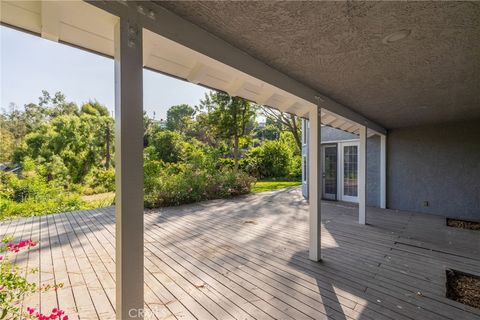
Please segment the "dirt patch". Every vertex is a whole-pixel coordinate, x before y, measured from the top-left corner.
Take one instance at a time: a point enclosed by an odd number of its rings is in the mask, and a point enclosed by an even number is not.
[[[447,218],[447,226],[459,228],[474,230],[480,231],[480,222],[469,221],[465,220],[455,219]]]
[[[451,269],[447,269],[446,272],[447,281],[446,286],[446,297],[455,301],[480,309],[480,276],[474,275]]]

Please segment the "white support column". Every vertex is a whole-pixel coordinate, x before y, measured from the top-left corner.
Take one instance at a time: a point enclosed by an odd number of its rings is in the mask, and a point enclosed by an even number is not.
[[[116,216],[116,319],[141,319],[139,313],[144,307],[144,235],[143,202],[143,77],[142,28],[136,24],[134,17],[130,19],[121,18],[115,27],[115,130],[116,202],[115,208]]]
[[[308,173],[308,181],[309,185],[308,189],[309,197],[309,258],[314,261],[321,261],[321,196],[322,192],[321,187],[322,178],[321,161],[321,110],[315,106],[309,113],[309,121],[308,164],[309,168]]]
[[[380,135],[381,139],[380,146],[380,208],[386,209],[386,135]]]
[[[359,224],[366,224],[366,202],[367,186],[366,179],[367,157],[367,127],[362,125],[359,131],[359,162],[358,185],[358,190],[359,212]]]

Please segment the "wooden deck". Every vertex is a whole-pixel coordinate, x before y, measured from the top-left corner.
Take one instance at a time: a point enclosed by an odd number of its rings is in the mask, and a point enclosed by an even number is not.
[[[323,202],[322,236],[323,262],[315,263],[308,260],[307,250],[308,224],[308,206],[296,188],[227,200],[211,201],[193,205],[150,211],[145,214],[145,299],[147,311],[146,319],[398,319],[443,320],[480,319],[480,311],[445,298],[445,269],[452,268],[471,273],[480,274],[480,232],[447,228],[444,219],[435,216],[368,208],[368,226],[357,225],[356,207],[334,202]],[[30,238],[41,241],[41,246],[17,256],[17,262],[30,267],[38,267],[40,272],[28,277],[40,283],[64,283],[64,289],[28,298],[24,306],[40,306],[43,311],[50,311],[53,305],[65,309],[72,319],[114,319],[115,268],[114,259],[115,233],[114,208],[96,210],[14,220],[0,224],[0,235],[11,234],[18,238]]]

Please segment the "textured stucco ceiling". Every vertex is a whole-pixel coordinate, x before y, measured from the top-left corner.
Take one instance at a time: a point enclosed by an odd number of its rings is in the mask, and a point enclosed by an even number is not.
[[[246,2],[176,2],[157,2],[166,8],[205,29],[260,60],[344,104],[384,126],[390,128],[480,118],[480,2]],[[403,29],[411,30],[410,36],[400,41],[388,44],[381,43],[384,36]]]

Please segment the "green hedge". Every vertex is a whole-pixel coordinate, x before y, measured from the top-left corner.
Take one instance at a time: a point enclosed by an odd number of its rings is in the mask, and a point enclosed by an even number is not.
[[[258,178],[283,178],[292,179],[301,177],[301,157],[293,152],[292,147],[285,143],[279,140],[267,141],[262,145],[258,147],[252,148],[247,152],[245,157],[241,161],[241,167],[248,173]]]
[[[149,208],[156,207],[172,206],[205,200],[223,198],[249,193],[255,180],[243,171],[230,169],[214,170],[197,167],[189,164],[181,163],[176,163],[166,164],[160,161],[145,161],[145,176],[144,185],[145,197],[145,206]]]
[[[40,215],[84,209],[88,208],[87,203],[82,200],[79,194],[65,191],[64,189],[46,181],[43,177],[33,172],[26,172],[22,180],[15,175],[10,173],[0,173],[0,219],[15,216],[31,216]]]

